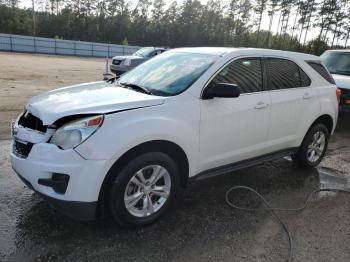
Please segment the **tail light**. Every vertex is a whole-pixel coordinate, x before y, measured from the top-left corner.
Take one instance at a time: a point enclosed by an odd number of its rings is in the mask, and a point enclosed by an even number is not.
[[[341,93],[341,89],[339,88],[336,89],[336,94],[338,102],[339,103],[340,103]]]

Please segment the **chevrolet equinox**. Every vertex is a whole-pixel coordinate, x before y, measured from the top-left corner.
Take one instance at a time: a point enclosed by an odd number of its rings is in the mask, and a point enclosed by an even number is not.
[[[280,157],[291,156],[294,162],[303,167],[314,167],[319,164],[325,153],[329,137],[334,131],[337,122],[339,93],[331,76],[318,57],[305,54],[272,50],[241,48],[183,48],[171,50],[151,59],[120,77],[103,82],[87,83],[53,90],[34,97],[29,101],[21,115],[12,124],[12,148],[10,157],[13,169],[26,184],[66,215],[83,220],[91,220],[106,212],[110,213],[116,222],[128,225],[145,225],[158,219],[169,207],[179,187],[185,185],[189,178],[218,175]]]

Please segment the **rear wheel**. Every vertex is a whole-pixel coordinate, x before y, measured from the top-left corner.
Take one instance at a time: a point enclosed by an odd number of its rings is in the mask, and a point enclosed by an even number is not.
[[[321,161],[326,151],[328,144],[328,139],[329,135],[327,127],[324,124],[320,123],[314,126],[309,130],[304,139],[297,153],[292,156],[293,161],[300,165],[301,167],[308,168],[317,166]]]
[[[154,152],[141,155],[131,160],[121,171],[116,177],[111,187],[109,196],[110,210],[114,219],[119,223],[140,226],[145,225],[155,221],[168,209],[169,205],[174,197],[178,187],[178,178],[179,176],[178,169],[174,161],[166,154],[158,152]]]

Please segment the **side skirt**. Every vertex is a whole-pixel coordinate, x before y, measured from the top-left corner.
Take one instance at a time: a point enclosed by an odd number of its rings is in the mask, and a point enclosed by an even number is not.
[[[297,152],[298,148],[289,148],[287,149],[275,152],[245,160],[230,164],[218,167],[203,171],[193,177],[189,178],[195,181],[210,178],[216,176],[225,174],[242,169],[257,165],[262,163],[265,162],[277,159],[288,156],[296,152]]]

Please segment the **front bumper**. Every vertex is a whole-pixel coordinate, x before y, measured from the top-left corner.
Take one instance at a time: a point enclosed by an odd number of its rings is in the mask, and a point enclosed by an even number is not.
[[[90,221],[95,219],[96,217],[97,206],[97,202],[89,202],[69,201],[59,200],[48,196],[43,194],[36,190],[34,188],[30,182],[28,181],[18,173],[15,171],[20,179],[30,188],[37,193],[44,199],[48,201],[53,207],[65,215],[74,219],[84,221]]]
[[[73,149],[67,150],[62,150],[53,144],[43,143],[33,144],[30,152],[26,158],[18,156],[13,149],[11,150],[10,159],[13,168],[18,175],[28,186],[48,200],[52,205],[63,213],[71,217],[81,220],[90,220],[96,218],[96,209],[101,186],[104,178],[108,170],[107,160],[87,160],[82,157]],[[49,183],[43,183],[43,181],[54,181],[55,174],[61,174],[69,177],[67,184],[62,190],[59,190]],[[12,148],[14,143],[12,141]]]

